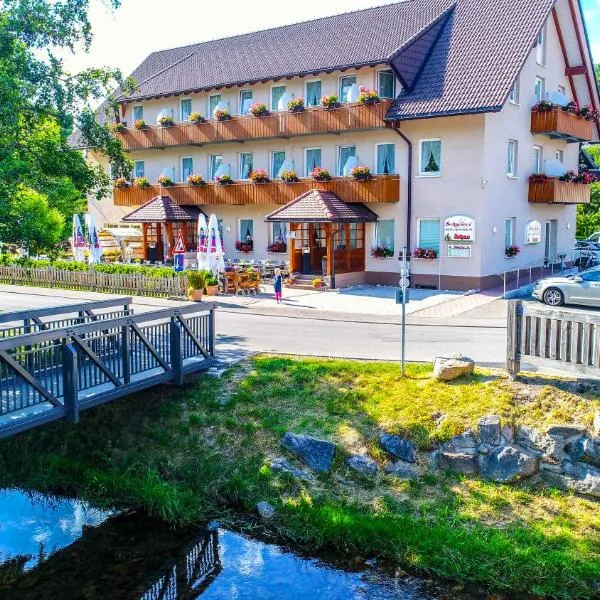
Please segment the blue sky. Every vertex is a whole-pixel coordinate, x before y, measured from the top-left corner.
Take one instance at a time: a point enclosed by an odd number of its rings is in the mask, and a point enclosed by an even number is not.
[[[586,23],[594,60],[596,63],[600,62],[600,0],[581,0],[584,11]]]

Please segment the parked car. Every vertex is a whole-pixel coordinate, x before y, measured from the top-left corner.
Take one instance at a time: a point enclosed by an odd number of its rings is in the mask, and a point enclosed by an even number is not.
[[[600,265],[600,242],[588,239],[586,240],[580,240],[576,242],[573,255],[573,264],[581,270],[585,270]]]
[[[536,283],[533,290],[532,296],[539,301],[551,306],[560,306],[564,304],[576,304],[590,306],[600,306],[600,266],[575,275],[569,276],[545,278]]]

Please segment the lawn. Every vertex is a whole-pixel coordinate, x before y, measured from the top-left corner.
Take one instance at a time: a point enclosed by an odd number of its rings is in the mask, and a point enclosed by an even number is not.
[[[507,423],[541,426],[551,422],[577,422],[590,425],[594,410],[600,409],[598,396],[569,382],[531,377],[514,384],[499,373],[483,371],[449,384],[433,382],[430,365],[409,365],[406,379],[402,379],[397,365],[377,363],[261,356],[239,366],[220,380],[201,379],[183,391],[166,387],[86,412],[77,427],[60,422],[3,442],[0,460],[0,484],[78,495],[100,504],[142,506],[151,514],[173,523],[213,517],[235,521],[253,512],[255,503],[265,499],[276,506],[279,514],[269,527],[278,535],[310,548],[325,547],[354,554],[386,558],[408,567],[460,581],[483,584],[500,591],[527,592],[565,598],[593,598],[600,590],[600,503],[551,489],[534,480],[513,486],[503,486],[441,472],[428,473],[421,463],[422,476],[418,481],[404,481],[386,474],[370,478],[350,470],[344,461],[350,453],[368,452],[383,466],[386,460],[376,441],[382,430],[410,435],[422,450],[476,425],[478,418],[493,411]],[[332,472],[302,482],[271,471],[268,465],[273,457],[287,456],[278,441],[287,430],[319,436],[338,443]]]

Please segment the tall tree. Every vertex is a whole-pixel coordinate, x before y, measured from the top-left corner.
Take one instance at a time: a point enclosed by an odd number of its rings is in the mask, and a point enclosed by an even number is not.
[[[88,17],[89,0],[0,0],[0,241],[25,246],[35,251],[50,250],[68,236],[71,215],[84,209],[88,194],[100,196],[108,193],[110,182],[107,175],[101,168],[88,165],[81,151],[74,148],[69,140],[76,130],[83,145],[108,155],[116,174],[128,174],[130,163],[120,143],[111,136],[107,125],[101,125],[95,117],[93,108],[99,100],[109,98],[103,105],[110,109],[114,103],[112,91],[133,86],[118,70],[107,68],[88,69],[76,74],[68,73],[59,55],[67,51],[87,51],[93,38]],[[121,0],[104,0],[112,8],[117,8]]]

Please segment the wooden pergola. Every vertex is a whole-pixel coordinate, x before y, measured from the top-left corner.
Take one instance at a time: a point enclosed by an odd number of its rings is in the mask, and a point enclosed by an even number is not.
[[[289,223],[290,229],[288,248],[291,271],[306,274],[324,274],[330,279],[330,288],[335,288],[335,274],[365,271],[365,223],[378,221],[378,216],[363,204],[345,202],[332,192],[320,190],[310,190],[265,217],[266,222],[278,222]]]
[[[181,234],[187,251],[196,251],[197,243],[197,228],[198,218],[202,211],[196,207],[176,204],[170,197],[161,195],[151,199],[121,219],[125,222],[130,222],[142,223],[142,247],[144,260],[157,261],[161,262],[169,258],[179,236]]]

